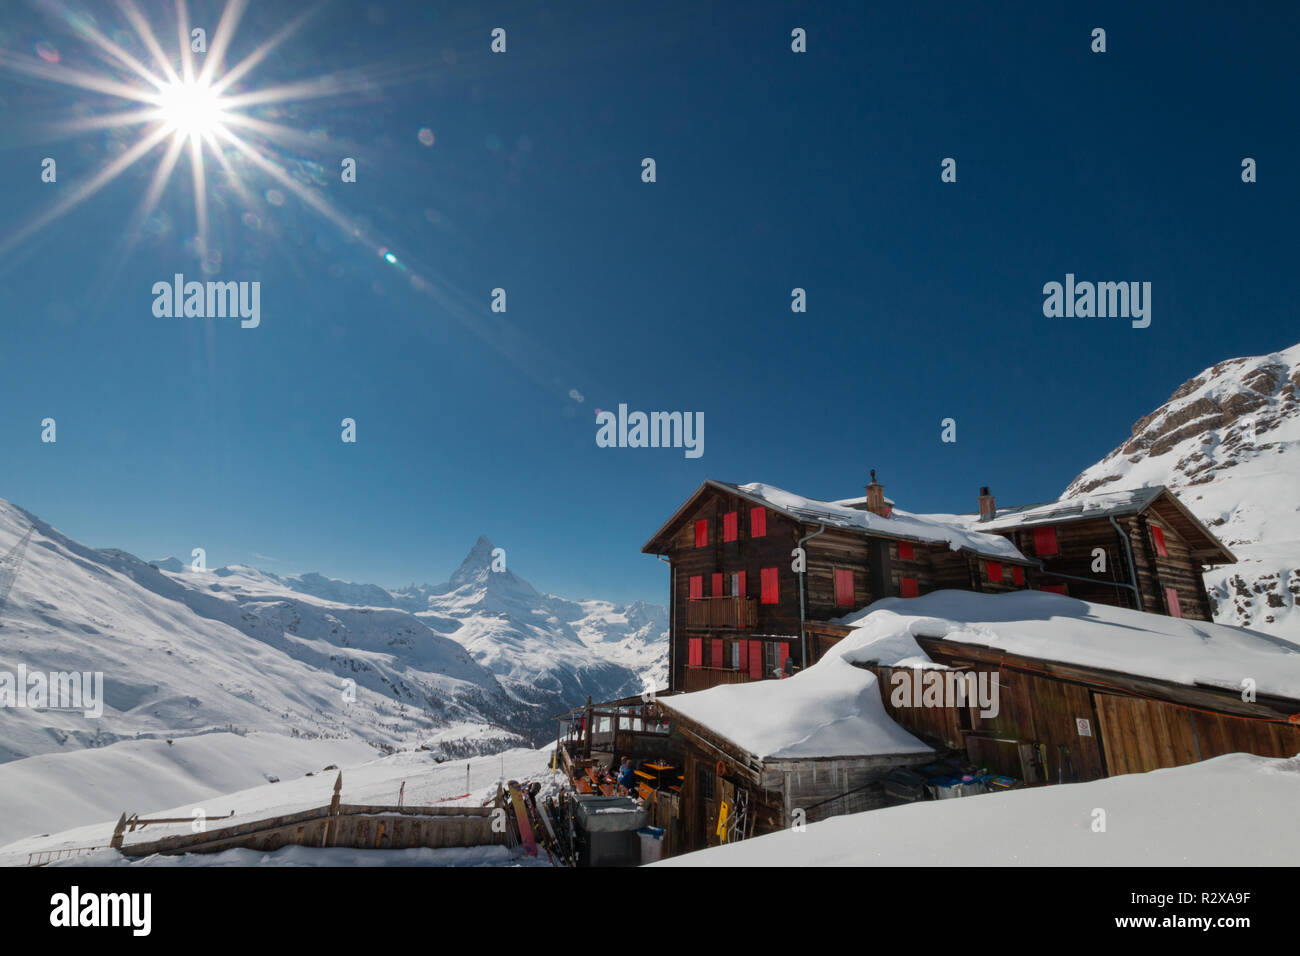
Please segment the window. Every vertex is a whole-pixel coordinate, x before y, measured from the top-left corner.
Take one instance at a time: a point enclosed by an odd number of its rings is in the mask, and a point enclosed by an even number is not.
[[[715,638],[711,640],[711,667],[717,669],[721,669],[723,665],[723,640],[719,638]]]
[[[761,604],[779,604],[778,577],[778,568],[763,568],[761,572]]]
[[[690,638],[688,645],[688,668],[698,668],[702,666],[702,638]]]
[[[749,676],[753,679],[761,679],[763,676],[763,644],[759,641],[750,641],[748,650],[749,664]]]
[[[1180,602],[1176,589],[1172,587],[1167,587],[1164,589],[1168,610],[1170,616],[1178,618],[1182,617]]]
[[[854,605],[854,576],[852,570],[842,569],[835,569],[834,574],[835,598],[836,606],[845,606],[850,607]]]
[[[741,653],[745,642],[741,641],[731,641],[728,648],[729,652],[728,656],[729,666],[732,670],[739,670],[743,668],[741,661],[742,654]]]
[[[766,536],[766,509],[761,506],[751,508],[750,513],[750,538],[756,538]]]
[[[902,577],[900,580],[900,592],[902,597],[907,598],[917,597],[919,592],[917,579],[913,577]]]
[[[714,797],[714,777],[711,769],[704,766],[697,766],[697,787],[700,800],[712,800]]]
[[[1054,555],[1059,553],[1056,531],[1054,526],[1033,528],[1034,551],[1038,557]]]
[[[745,571],[732,572],[731,580],[732,596],[743,597],[747,596],[747,583]]]
[[[703,597],[703,579],[702,575],[690,576],[689,583],[689,600],[701,600]]]
[[[1159,556],[1168,557],[1168,552],[1163,531],[1159,526],[1151,525],[1152,537],[1155,545],[1156,551]]]
[[[1025,582],[1024,573],[1024,569],[1019,566],[1013,566],[1012,571],[1014,584],[1018,586],[1023,586]]]
[[[910,542],[900,541],[898,544],[898,555],[900,559],[909,560],[914,559],[914,545]]]
[[[707,546],[708,542],[708,519],[700,519],[695,522],[695,548]]]
[[[790,660],[790,644],[786,642],[779,643],[778,654],[778,665],[782,670],[786,677],[791,676],[793,666]]]
[[[1001,562],[987,561],[987,573],[990,581],[996,583],[1002,583],[1003,579],[1003,568]]]
[[[736,669],[743,672],[749,669],[749,646],[750,642],[743,640],[738,640],[733,643],[733,648],[736,652],[737,660],[736,665]]]
[[[723,597],[723,573],[713,573],[711,577],[712,597]]]
[[[1059,594],[1064,596],[1067,593],[1065,584],[1060,584],[1058,585],[1045,585],[1041,586],[1040,590],[1053,593]]]
[[[724,515],[724,541],[729,542],[736,541],[738,537],[738,517],[737,512],[729,512]]]

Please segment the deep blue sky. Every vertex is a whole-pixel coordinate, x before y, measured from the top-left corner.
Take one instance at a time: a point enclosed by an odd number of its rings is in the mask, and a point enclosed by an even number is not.
[[[150,231],[123,264],[111,260],[163,148],[0,260],[0,493],[81,540],[154,558],[206,547],[209,565],[239,563],[388,584],[444,579],[481,533],[507,549],[510,567],[543,589],[573,597],[667,600],[664,569],[638,549],[703,478],[768,482],[819,498],[857,495],[874,467],[891,497],[908,510],[972,510],[981,483],[1007,504],[1051,499],[1186,379],[1217,360],[1281,349],[1300,339],[1294,300],[1300,99],[1295,70],[1296,4],[880,4],[334,3],[239,84],[246,91],[345,69],[384,80],[368,90],[277,106],[272,119],[331,139],[277,150],[300,173],[320,164],[316,192],[409,266],[404,274],[290,195],[277,207],[261,198],[276,184],[256,170],[243,180],[259,201],[251,210],[209,167],[214,245],[223,250],[222,278],[262,282],[262,324],[153,317],[151,285],[178,272],[199,279],[189,164],[182,158]],[[108,98],[0,71],[0,226],[9,234],[85,180],[141,128],[60,135],[52,120],[124,107]],[[1153,324],[1142,331],[1119,319],[1044,319],[1041,287],[1069,271],[1083,279],[1152,281]],[[706,453],[595,447],[594,409],[704,411]],[[63,64],[103,66],[69,30],[15,2],[0,15],[0,50],[33,59],[38,41],[54,46]],[[227,56],[234,63],[288,19],[295,3],[253,4]],[[141,3],[169,55],[178,56],[171,4]],[[191,20],[213,31],[221,4],[191,0]],[[125,27],[109,3],[90,5],[105,33]],[[58,158],[59,184],[40,183],[41,157]],[[339,159],[357,157],[358,183],[339,183]],[[509,313],[489,314],[490,289],[507,288]],[[792,287],[808,290],[808,314],[790,313]],[[489,53],[489,31],[507,29],[508,53]],[[1108,53],[1089,52],[1092,27],[1107,28]],[[940,159],[957,159],[958,183],[940,183]],[[339,421],[357,419],[359,443],[341,443]],[[1259,161],[1259,183],[1240,182],[1244,156]],[[939,421],[957,419],[958,443],[941,444]],[[39,442],[44,417],[57,418],[58,444]],[[809,53],[789,51],[794,26],[807,29]],[[658,161],[658,183],[640,182],[644,156]],[[411,288],[411,271],[433,283],[437,297]]]

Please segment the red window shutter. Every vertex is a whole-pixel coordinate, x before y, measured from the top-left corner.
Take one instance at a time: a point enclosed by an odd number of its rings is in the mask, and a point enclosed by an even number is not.
[[[716,638],[711,640],[711,667],[717,669],[723,668],[723,640]]]
[[[737,596],[743,597],[747,596],[747,574],[744,570],[737,573]]]
[[[699,575],[689,577],[689,600],[699,600],[703,598],[703,577]]]
[[[713,597],[719,597],[723,596],[723,574],[719,572],[712,574],[711,584]]]
[[[763,646],[761,641],[749,641],[749,674],[752,679],[761,679],[763,676]]]
[[[1054,526],[1033,528],[1034,549],[1037,556],[1047,556],[1059,554],[1056,530]]]
[[[917,579],[913,577],[901,577],[900,582],[901,597],[910,598],[917,597],[919,592]]]
[[[696,668],[702,666],[702,638],[689,638],[688,668]]]
[[[750,509],[750,538],[762,537],[766,535],[766,509],[761,506],[757,506]]]
[[[761,604],[779,604],[778,568],[763,568],[761,572]]]
[[[1151,530],[1157,553],[1160,556],[1168,556],[1168,552],[1163,531],[1159,526],[1152,525]]]
[[[987,561],[987,574],[991,582],[1001,583],[1003,580],[1003,568],[1001,562]]]
[[[910,542],[900,541],[898,544],[898,554],[900,559],[909,560],[914,559],[914,545]]]
[[[749,666],[748,659],[749,642],[743,640],[738,642],[738,669],[743,672],[747,670]]]
[[[852,570],[842,569],[835,569],[834,575],[835,587],[835,600],[837,606],[854,606],[854,576]]]
[[[1043,591],[1050,592],[1062,595],[1066,595],[1066,585],[1062,584],[1058,585],[1045,585],[1040,588]]]
[[[738,537],[738,517],[736,512],[729,512],[724,515],[724,541],[729,542],[736,541]]]
[[[790,655],[790,644],[787,642],[782,642],[779,646],[779,656],[778,663],[780,668],[784,671],[786,667],[786,662]],[[786,677],[791,676],[789,672],[785,672]]]
[[[707,519],[700,519],[695,522],[695,548],[707,546],[708,542],[708,525],[709,523]]]
[[[1170,616],[1178,618],[1182,617],[1181,607],[1178,595],[1176,589],[1172,587],[1165,587],[1165,594]]]
[[[1024,569],[1019,566],[1013,566],[1012,570],[1013,578],[1013,582],[1018,586],[1023,586],[1025,582],[1024,573]]]

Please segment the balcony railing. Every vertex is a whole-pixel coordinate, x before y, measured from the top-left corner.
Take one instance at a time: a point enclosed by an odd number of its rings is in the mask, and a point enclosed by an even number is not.
[[[687,606],[687,629],[727,629],[740,630],[754,628],[757,623],[757,602],[754,598],[735,596],[724,596],[689,600]]]
[[[685,671],[684,678],[684,691],[689,692],[706,689],[721,684],[733,684],[750,682],[754,680],[747,672],[738,670],[706,668],[690,668]]]

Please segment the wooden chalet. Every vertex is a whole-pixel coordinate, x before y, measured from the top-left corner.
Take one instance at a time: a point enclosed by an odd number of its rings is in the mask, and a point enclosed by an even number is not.
[[[1154,486],[1019,507],[998,509],[988,487],[981,489],[979,513],[954,516],[927,516],[933,519],[959,521],[966,527],[1006,537],[1024,554],[1039,560],[1039,588],[1090,601],[1172,616],[1212,621],[1214,609],[1203,581],[1203,571],[1212,566],[1235,563],[1235,557],[1165,486]]]
[[[788,675],[817,661],[827,644],[819,623],[856,611],[884,597],[913,597],[947,587],[997,593],[1033,586],[1038,566],[1003,537],[895,512],[873,474],[860,505],[811,500],[762,484],[737,485],[707,479],[641,549],[664,558],[670,565],[670,692],[681,692]],[[800,571],[794,556],[801,547],[806,561]]]
[[[963,752],[971,763],[1032,784],[1084,781],[1187,764],[1235,752],[1282,758],[1300,754],[1300,651],[1278,638],[1221,625],[1157,625],[1161,618],[1130,611],[1108,611],[1108,621],[1096,606],[1083,605],[1078,619],[1088,621],[1087,641],[1071,636],[1069,628],[1037,610],[1020,621],[977,621],[973,628],[942,637],[917,634],[914,641],[932,662],[965,673],[983,672],[997,676],[999,698],[996,715],[983,716],[979,703],[945,702],[937,706],[911,706],[906,695],[893,696],[895,676],[906,670],[909,681],[917,672],[867,650],[856,653],[855,661],[878,675],[884,708],[897,723],[934,747]],[[1027,643],[999,635],[1012,622],[1021,634],[1032,633],[1036,654],[1020,649]],[[1098,666],[1105,656],[1115,662],[1110,666]],[[846,639],[854,628],[840,625]],[[1242,693],[1246,677],[1253,692]]]

